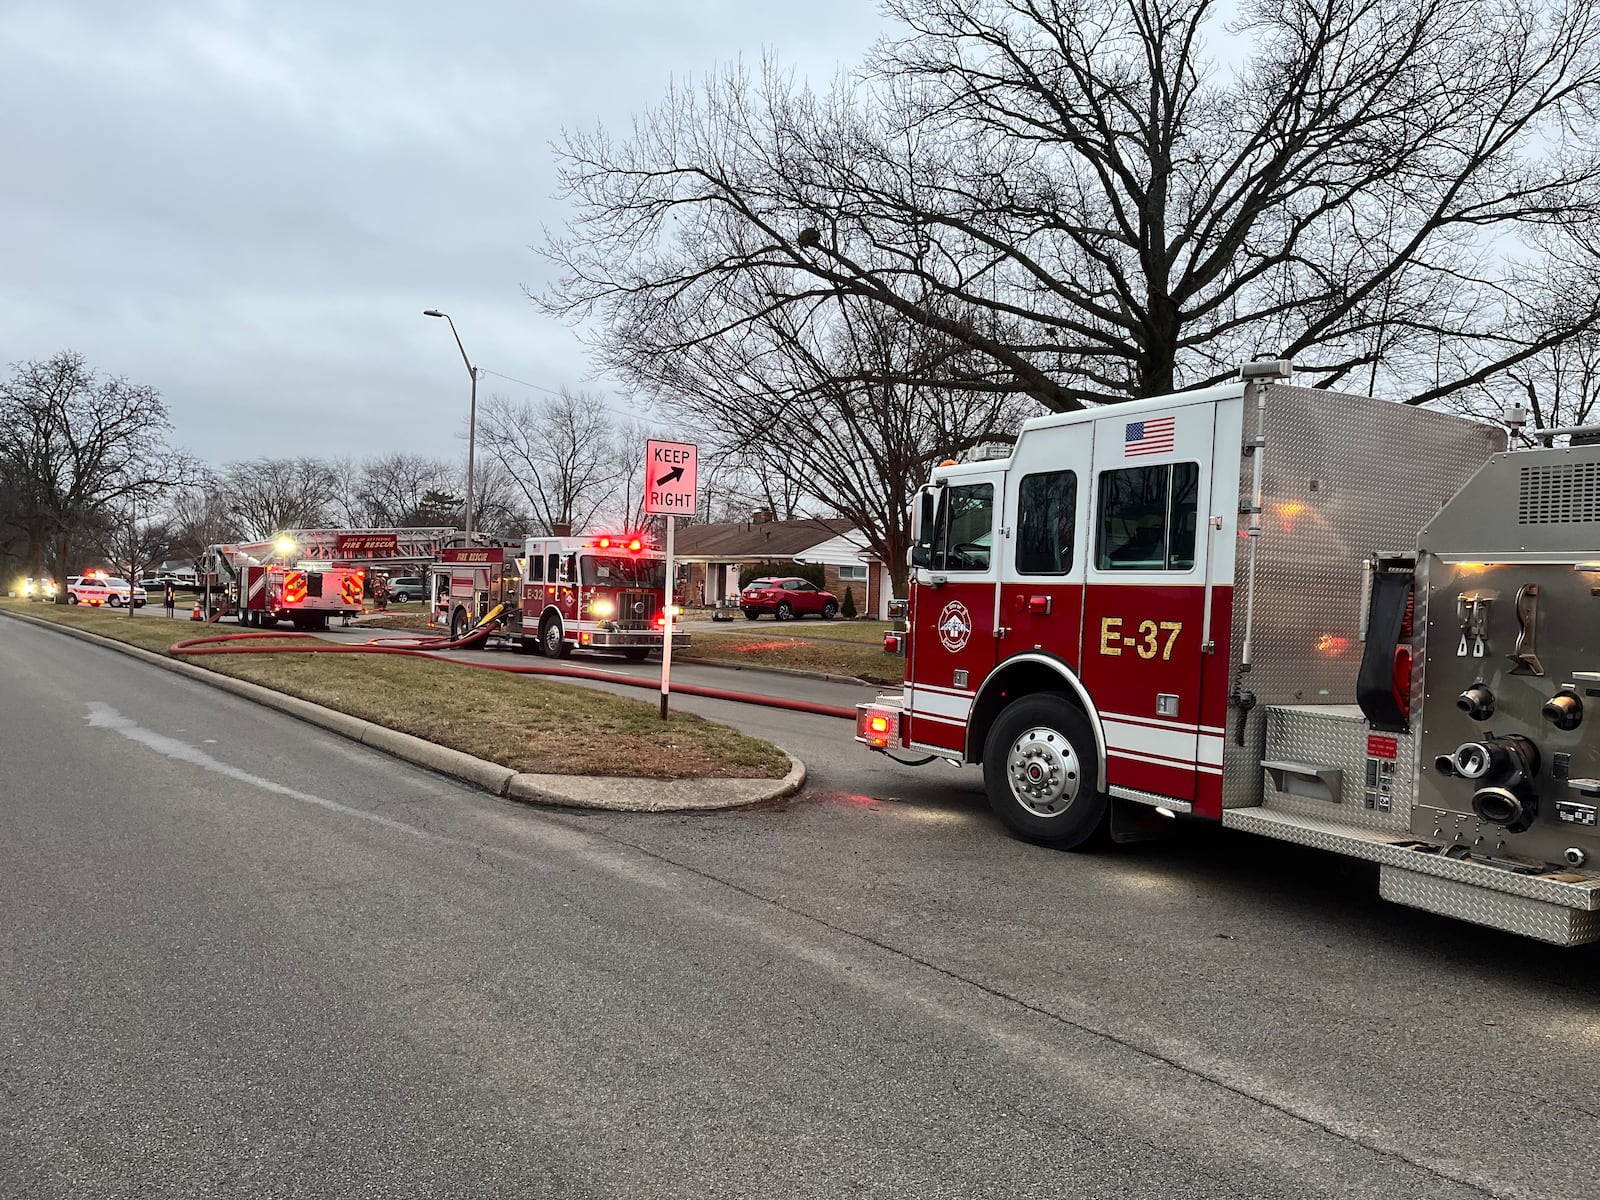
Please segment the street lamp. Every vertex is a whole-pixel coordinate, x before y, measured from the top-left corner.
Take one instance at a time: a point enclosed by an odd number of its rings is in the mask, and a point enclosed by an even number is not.
[[[425,316],[445,319],[449,324],[471,379],[471,402],[469,420],[469,448],[466,488],[465,533],[467,545],[471,544],[473,527],[475,436],[476,412],[476,384],[479,372],[467,356],[452,320],[448,314],[436,309],[424,310]]]

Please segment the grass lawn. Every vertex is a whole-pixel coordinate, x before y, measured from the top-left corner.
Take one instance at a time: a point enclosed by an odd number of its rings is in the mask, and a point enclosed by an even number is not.
[[[395,629],[426,632],[431,631],[441,635],[447,634],[446,630],[431,628],[426,611],[407,611],[403,608],[398,612],[393,605],[387,612],[360,619],[360,625],[365,628]]]
[[[523,772],[663,778],[778,778],[788,770],[788,757],[770,744],[690,714],[676,713],[662,723],[655,704],[615,697],[591,689],[431,659],[400,656],[325,654],[221,655],[190,659],[195,665],[254,682]],[[79,608],[5,600],[0,608],[73,626],[164,654],[176,640],[239,631],[234,625],[212,626]],[[320,639],[305,638],[289,644],[330,644]]]
[[[772,641],[781,638],[797,638],[809,641],[837,641],[881,647],[884,632],[895,628],[894,623],[874,620],[836,621],[826,622],[816,618],[805,618],[781,623],[769,616],[762,616],[753,623],[737,612],[734,622],[713,622],[695,612],[682,623],[696,638],[702,633],[723,633],[758,634],[761,641]]]
[[[691,645],[687,651],[675,651],[674,657],[692,660],[790,668],[851,676],[875,683],[897,686],[904,678],[904,658],[883,653],[881,626],[874,643],[794,636],[790,623],[770,630],[747,625],[738,633],[704,632],[697,626],[692,630]]]

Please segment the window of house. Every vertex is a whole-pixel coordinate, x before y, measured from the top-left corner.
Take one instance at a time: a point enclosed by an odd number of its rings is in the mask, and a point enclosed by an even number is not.
[[[1193,462],[1140,467],[1105,472],[1100,475],[1096,567],[1104,571],[1187,571],[1194,567],[1198,513],[1199,467]]]
[[[1057,575],[1069,573],[1073,563],[1076,497],[1076,474],[1071,470],[1024,475],[1019,490],[1017,521],[1016,567],[1019,574],[1040,575]]]
[[[841,582],[865,582],[868,577],[868,568],[866,564],[846,564],[838,567],[838,577]]]
[[[933,547],[932,568],[936,570],[961,571],[985,571],[990,565],[993,536],[994,489],[992,483],[971,484],[946,487],[943,508]]]

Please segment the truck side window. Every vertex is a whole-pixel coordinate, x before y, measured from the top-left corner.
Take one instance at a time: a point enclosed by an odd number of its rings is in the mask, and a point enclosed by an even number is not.
[[[1016,569],[1020,574],[1039,575],[1056,575],[1069,573],[1073,563],[1076,495],[1076,474],[1072,470],[1025,475],[1020,485],[1017,519]]]
[[[952,486],[945,489],[945,498],[933,549],[932,568],[936,570],[965,571],[985,570],[989,567],[993,535],[994,487],[989,483]]]
[[[1194,567],[1198,512],[1199,466],[1193,462],[1147,466],[1103,472],[1100,477],[1096,565],[1099,570],[1187,571]]]
[[[534,583],[542,583],[544,578],[544,555],[533,555],[528,558],[527,565],[527,582]]]

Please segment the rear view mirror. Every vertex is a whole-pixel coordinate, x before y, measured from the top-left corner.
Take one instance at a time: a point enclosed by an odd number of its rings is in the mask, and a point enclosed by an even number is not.
[[[927,567],[931,565],[932,558],[930,545],[925,544],[915,544],[911,549],[910,562],[913,567]]]

